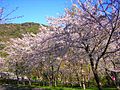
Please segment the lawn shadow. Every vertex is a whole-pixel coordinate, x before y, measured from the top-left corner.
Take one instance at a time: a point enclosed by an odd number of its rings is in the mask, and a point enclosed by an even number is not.
[[[11,85],[0,85],[0,90],[33,90],[31,88],[27,88],[19,87]]]
[[[0,85],[0,90],[49,90],[47,89],[38,88],[26,87],[19,87],[11,85]]]

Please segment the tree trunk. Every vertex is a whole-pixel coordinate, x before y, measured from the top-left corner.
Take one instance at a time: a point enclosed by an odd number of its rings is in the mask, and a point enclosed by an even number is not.
[[[97,86],[99,90],[103,90],[102,89],[99,78],[97,71],[98,70],[92,69],[96,83],[97,83]]]
[[[77,82],[80,87],[82,86],[81,82],[79,78],[79,75],[76,71]]]
[[[117,90],[120,90],[120,85],[118,84],[120,84],[118,76],[118,73],[114,72],[115,76],[115,79]]]
[[[19,77],[16,73],[17,79],[17,86],[19,83]]]
[[[29,85],[31,86],[32,84],[30,78],[28,78]]]
[[[83,74],[83,89],[85,90],[86,88],[85,80],[85,76]]]
[[[92,55],[89,55],[90,59],[90,62],[93,74],[94,74],[94,78],[96,82],[98,89],[98,90],[102,90],[102,89],[99,78],[97,71],[97,69],[95,69],[94,64],[94,59],[90,56]]]
[[[22,79],[22,84],[25,85],[25,81],[23,76]]]
[[[55,77],[54,80],[54,85],[56,88],[57,84],[57,77]]]
[[[54,68],[52,64],[51,68],[50,81],[50,86],[55,86],[54,83],[55,85],[54,79],[55,81],[54,76]]]

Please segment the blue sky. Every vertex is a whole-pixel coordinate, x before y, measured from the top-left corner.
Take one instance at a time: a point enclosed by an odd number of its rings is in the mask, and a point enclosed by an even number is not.
[[[17,7],[19,7],[18,10],[17,10],[13,13],[10,15],[9,16],[9,17],[20,16],[24,15],[24,17],[23,18],[15,19],[10,22],[15,23],[31,22],[36,22],[46,24],[46,17],[52,16],[55,17],[59,16],[58,13],[60,14],[60,15],[64,13],[64,8],[69,7],[70,5],[70,0],[2,0],[1,4],[0,2],[0,7],[4,6],[5,7],[5,11],[4,15],[6,14]]]

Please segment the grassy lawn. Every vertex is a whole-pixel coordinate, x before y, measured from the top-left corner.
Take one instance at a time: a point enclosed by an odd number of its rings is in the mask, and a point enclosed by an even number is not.
[[[35,90],[33,89],[37,90],[41,89],[39,90],[85,90],[81,88],[76,88],[62,87],[57,87],[43,86],[45,87],[41,86],[26,86],[20,85],[16,86],[12,85],[14,86],[10,85],[6,85],[8,86],[3,86],[7,89],[5,90]],[[116,90],[118,89],[112,88],[103,88],[103,90]],[[85,89],[88,90],[99,90],[96,88],[88,88],[90,89]],[[0,88],[0,90],[1,90],[1,89]],[[2,90],[3,90],[3,89],[2,88]]]
[[[35,87],[34,86],[31,88],[42,88],[46,90],[85,90],[81,88],[74,88],[62,87],[53,87],[47,86],[43,87],[39,86]],[[115,88],[103,88],[103,90],[118,90]],[[88,90],[99,90],[96,88],[87,88],[89,89],[85,89]]]

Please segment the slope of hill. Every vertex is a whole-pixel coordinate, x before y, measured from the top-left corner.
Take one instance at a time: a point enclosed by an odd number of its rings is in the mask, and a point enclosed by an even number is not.
[[[39,32],[39,26],[41,26],[37,23],[24,23],[22,24],[0,24],[0,41],[4,41],[2,42],[9,40],[9,38],[14,38],[23,36],[21,35],[24,34],[28,32],[32,32],[35,33]]]
[[[6,46],[2,43],[7,41],[11,38],[22,37],[22,34],[29,33],[31,32],[36,34],[37,33],[39,32],[40,24],[31,22],[26,22],[28,23],[16,24],[0,24],[0,57],[4,57],[7,55],[1,50]]]

